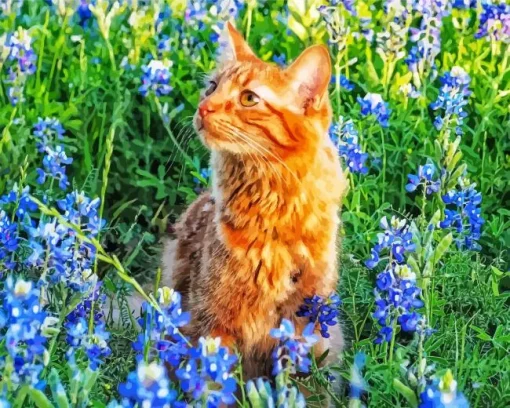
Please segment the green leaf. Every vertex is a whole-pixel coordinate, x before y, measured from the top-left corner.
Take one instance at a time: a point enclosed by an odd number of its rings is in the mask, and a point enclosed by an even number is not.
[[[437,247],[434,252],[433,259],[433,263],[435,266],[444,255],[449,248],[453,240],[453,236],[452,233],[449,233],[441,240],[437,246]]]
[[[42,391],[32,388],[29,391],[29,395],[32,400],[36,405],[39,408],[54,408],[54,405],[53,405]]]
[[[492,341],[492,337],[487,334],[484,330],[476,326],[472,325],[470,325],[471,329],[478,333],[476,337],[477,337],[482,340],[487,341]]]
[[[407,386],[402,383],[401,381],[394,377],[393,381],[393,385],[396,391],[400,393],[408,402],[411,407],[413,408],[418,406],[418,401],[414,391]]]

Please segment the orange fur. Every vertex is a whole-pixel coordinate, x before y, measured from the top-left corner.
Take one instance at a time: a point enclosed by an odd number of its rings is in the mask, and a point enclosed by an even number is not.
[[[243,366],[248,377],[268,374],[271,352],[275,344],[269,336],[270,329],[278,326],[283,317],[293,320],[299,332],[307,321],[294,316],[304,298],[317,295],[328,296],[336,289],[338,276],[337,267],[337,239],[340,203],[347,187],[336,151],[328,136],[331,112],[327,89],[331,72],[329,57],[326,48],[319,46],[308,48],[291,67],[284,69],[265,63],[257,59],[237,31],[228,25],[234,58],[224,64],[211,79],[218,85],[201,100],[195,124],[203,141],[212,151],[213,190],[199,197],[182,217],[177,227],[177,242],[170,273],[174,287],[182,292],[184,305],[192,314],[192,322],[187,333],[193,338],[213,334],[240,351],[243,357]],[[255,106],[247,107],[240,104],[240,95],[247,90],[254,92],[260,100]],[[319,353],[329,346],[324,343],[319,348]]]

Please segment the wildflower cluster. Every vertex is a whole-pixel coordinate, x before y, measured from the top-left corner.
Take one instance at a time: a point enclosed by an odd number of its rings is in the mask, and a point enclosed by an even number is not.
[[[308,317],[311,323],[319,323],[322,337],[326,338],[330,338],[329,327],[338,324],[337,320],[339,313],[338,309],[341,303],[340,297],[335,293],[326,298],[316,295],[310,298],[306,298],[303,305],[300,308],[297,313],[297,317]]]
[[[464,109],[468,102],[467,98],[470,96],[471,92],[468,87],[470,80],[469,76],[461,67],[453,67],[451,71],[444,74],[440,79],[442,85],[440,91],[439,95],[435,102],[431,103],[430,107],[435,111],[439,110],[443,111],[442,115],[436,116],[434,123],[437,130],[445,129],[445,135],[449,134],[450,128],[454,127],[456,135],[461,135],[463,132],[461,127],[464,119],[468,114]]]
[[[363,116],[373,115],[382,127],[389,127],[389,118],[391,111],[387,102],[382,99],[381,95],[372,93],[367,93],[364,98],[358,96],[357,100],[361,107],[361,112]]]
[[[384,270],[378,274],[374,291],[376,298],[376,310],[373,315],[382,327],[375,341],[376,343],[389,342],[394,334],[394,327],[398,323],[403,331],[414,332],[421,317],[414,309],[424,306],[419,298],[420,290],[416,285],[416,275],[405,262],[408,253],[414,252],[416,247],[412,240],[412,234],[409,230],[406,220],[400,220],[393,216],[389,224],[385,216],[380,223],[385,233],[378,233],[378,242],[372,250],[372,256],[366,263],[367,267],[374,268],[381,260],[380,256],[384,249],[388,251],[388,261]]]
[[[42,309],[40,302],[40,291],[33,283],[19,278],[15,281],[10,275],[5,281],[0,296],[1,302],[3,306],[0,310],[0,341],[5,342],[8,355],[0,359],[0,367],[11,374],[11,381],[16,385],[28,384],[40,389],[46,384],[40,379],[40,374],[47,363],[48,355],[46,347],[47,339],[42,329],[51,322],[51,318]]]
[[[151,60],[148,65],[144,65],[142,68],[143,74],[142,79],[142,84],[139,89],[140,94],[145,97],[151,92],[155,94],[158,97],[169,94],[173,89],[170,83],[171,72],[170,71],[171,63],[167,61]]]
[[[269,382],[260,378],[253,380],[249,380],[246,385],[246,389],[248,397],[253,406],[274,406],[283,407],[287,406],[291,407],[304,408],[306,405],[305,399],[295,386],[290,385],[290,375],[298,372],[308,374],[311,362],[308,356],[312,347],[318,340],[317,336],[313,334],[314,327],[314,323],[309,323],[304,329],[301,336],[296,334],[294,326],[291,321],[283,318],[280,326],[271,330],[270,335],[279,341],[279,345],[275,350],[273,354],[273,375],[275,375],[275,389],[272,388]]]
[[[503,1],[499,2],[492,0],[484,0],[482,3],[482,12],[480,16],[479,27],[477,32],[475,35],[476,38],[482,38],[487,37],[487,39],[494,41],[500,41],[510,43],[510,4]]]
[[[457,383],[454,379],[450,370],[448,370],[442,377],[434,379],[427,384],[426,388],[420,395],[420,403],[419,408],[468,408],[469,406],[468,402],[463,394],[457,391]]]
[[[352,120],[345,121],[341,116],[338,122],[333,124],[330,129],[330,138],[337,147],[339,153],[345,161],[346,164],[351,172],[365,174],[369,171],[365,164],[369,154],[363,152],[358,139],[358,132]]]
[[[481,249],[477,241],[478,241],[481,235],[481,228],[485,221],[481,215],[481,208],[482,196],[475,188],[475,184],[470,184],[468,180],[464,178],[460,178],[459,183],[459,188],[448,191],[442,198],[447,207],[444,211],[445,218],[438,224],[442,228],[454,227],[458,235],[456,241],[459,248],[463,248],[475,250]]]
[[[201,338],[197,347],[189,349],[189,358],[183,367],[176,371],[176,375],[179,379],[181,387],[184,391],[190,393],[195,400],[204,400],[208,406],[220,406],[223,404],[231,404],[235,402],[234,394],[237,388],[237,383],[231,372],[234,366],[237,362],[237,357],[229,354],[227,347],[221,346],[220,338]]]
[[[15,106],[19,103],[24,101],[23,91],[28,78],[36,72],[36,64],[37,57],[32,48],[32,39],[26,30],[19,28],[16,32],[0,38],[0,54],[6,53],[8,61],[10,61],[8,76],[4,81],[8,86],[7,94],[11,104]],[[0,64],[2,61],[2,56],[0,55]]]
[[[418,173],[417,175],[409,174],[408,176],[409,182],[406,186],[406,190],[409,192],[413,192],[421,185],[423,185],[424,190],[427,195],[431,194],[436,193],[440,190],[441,184],[440,180],[434,179],[436,171],[434,164],[428,163],[422,166],[419,166]]]

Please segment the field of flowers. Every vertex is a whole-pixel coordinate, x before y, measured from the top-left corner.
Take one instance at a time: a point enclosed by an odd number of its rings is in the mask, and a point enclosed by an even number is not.
[[[504,0],[146,0],[0,0],[0,407],[216,407],[226,403],[246,407],[280,407],[325,406],[325,396],[337,407],[510,407],[510,5]],[[210,337],[193,346],[179,331],[192,317],[180,308],[180,295],[169,288],[159,288],[160,237],[167,233],[177,216],[209,184],[208,155],[193,132],[191,121],[205,74],[215,67],[220,30],[232,18],[261,59],[283,65],[290,63],[308,44],[328,43],[334,67],[330,90],[335,119],[329,134],[337,145],[351,184],[342,215],[343,248],[338,296],[309,298],[298,313],[321,326],[323,336],[340,320],[348,339],[342,365],[324,368],[308,354],[317,339],[309,330],[298,334],[287,320],[270,333],[281,342],[274,354],[274,378],[243,382],[238,356]],[[146,299],[138,326],[124,305],[131,290],[141,291]],[[118,319],[105,305],[108,296],[123,310]],[[144,282],[155,289],[143,292]]]

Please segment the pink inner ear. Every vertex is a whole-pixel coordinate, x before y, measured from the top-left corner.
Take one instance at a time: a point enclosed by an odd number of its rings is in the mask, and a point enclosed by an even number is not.
[[[320,99],[327,91],[331,76],[331,64],[329,54],[325,46],[312,46],[305,50],[299,57],[287,70],[295,86],[303,96],[308,99],[319,97]]]

